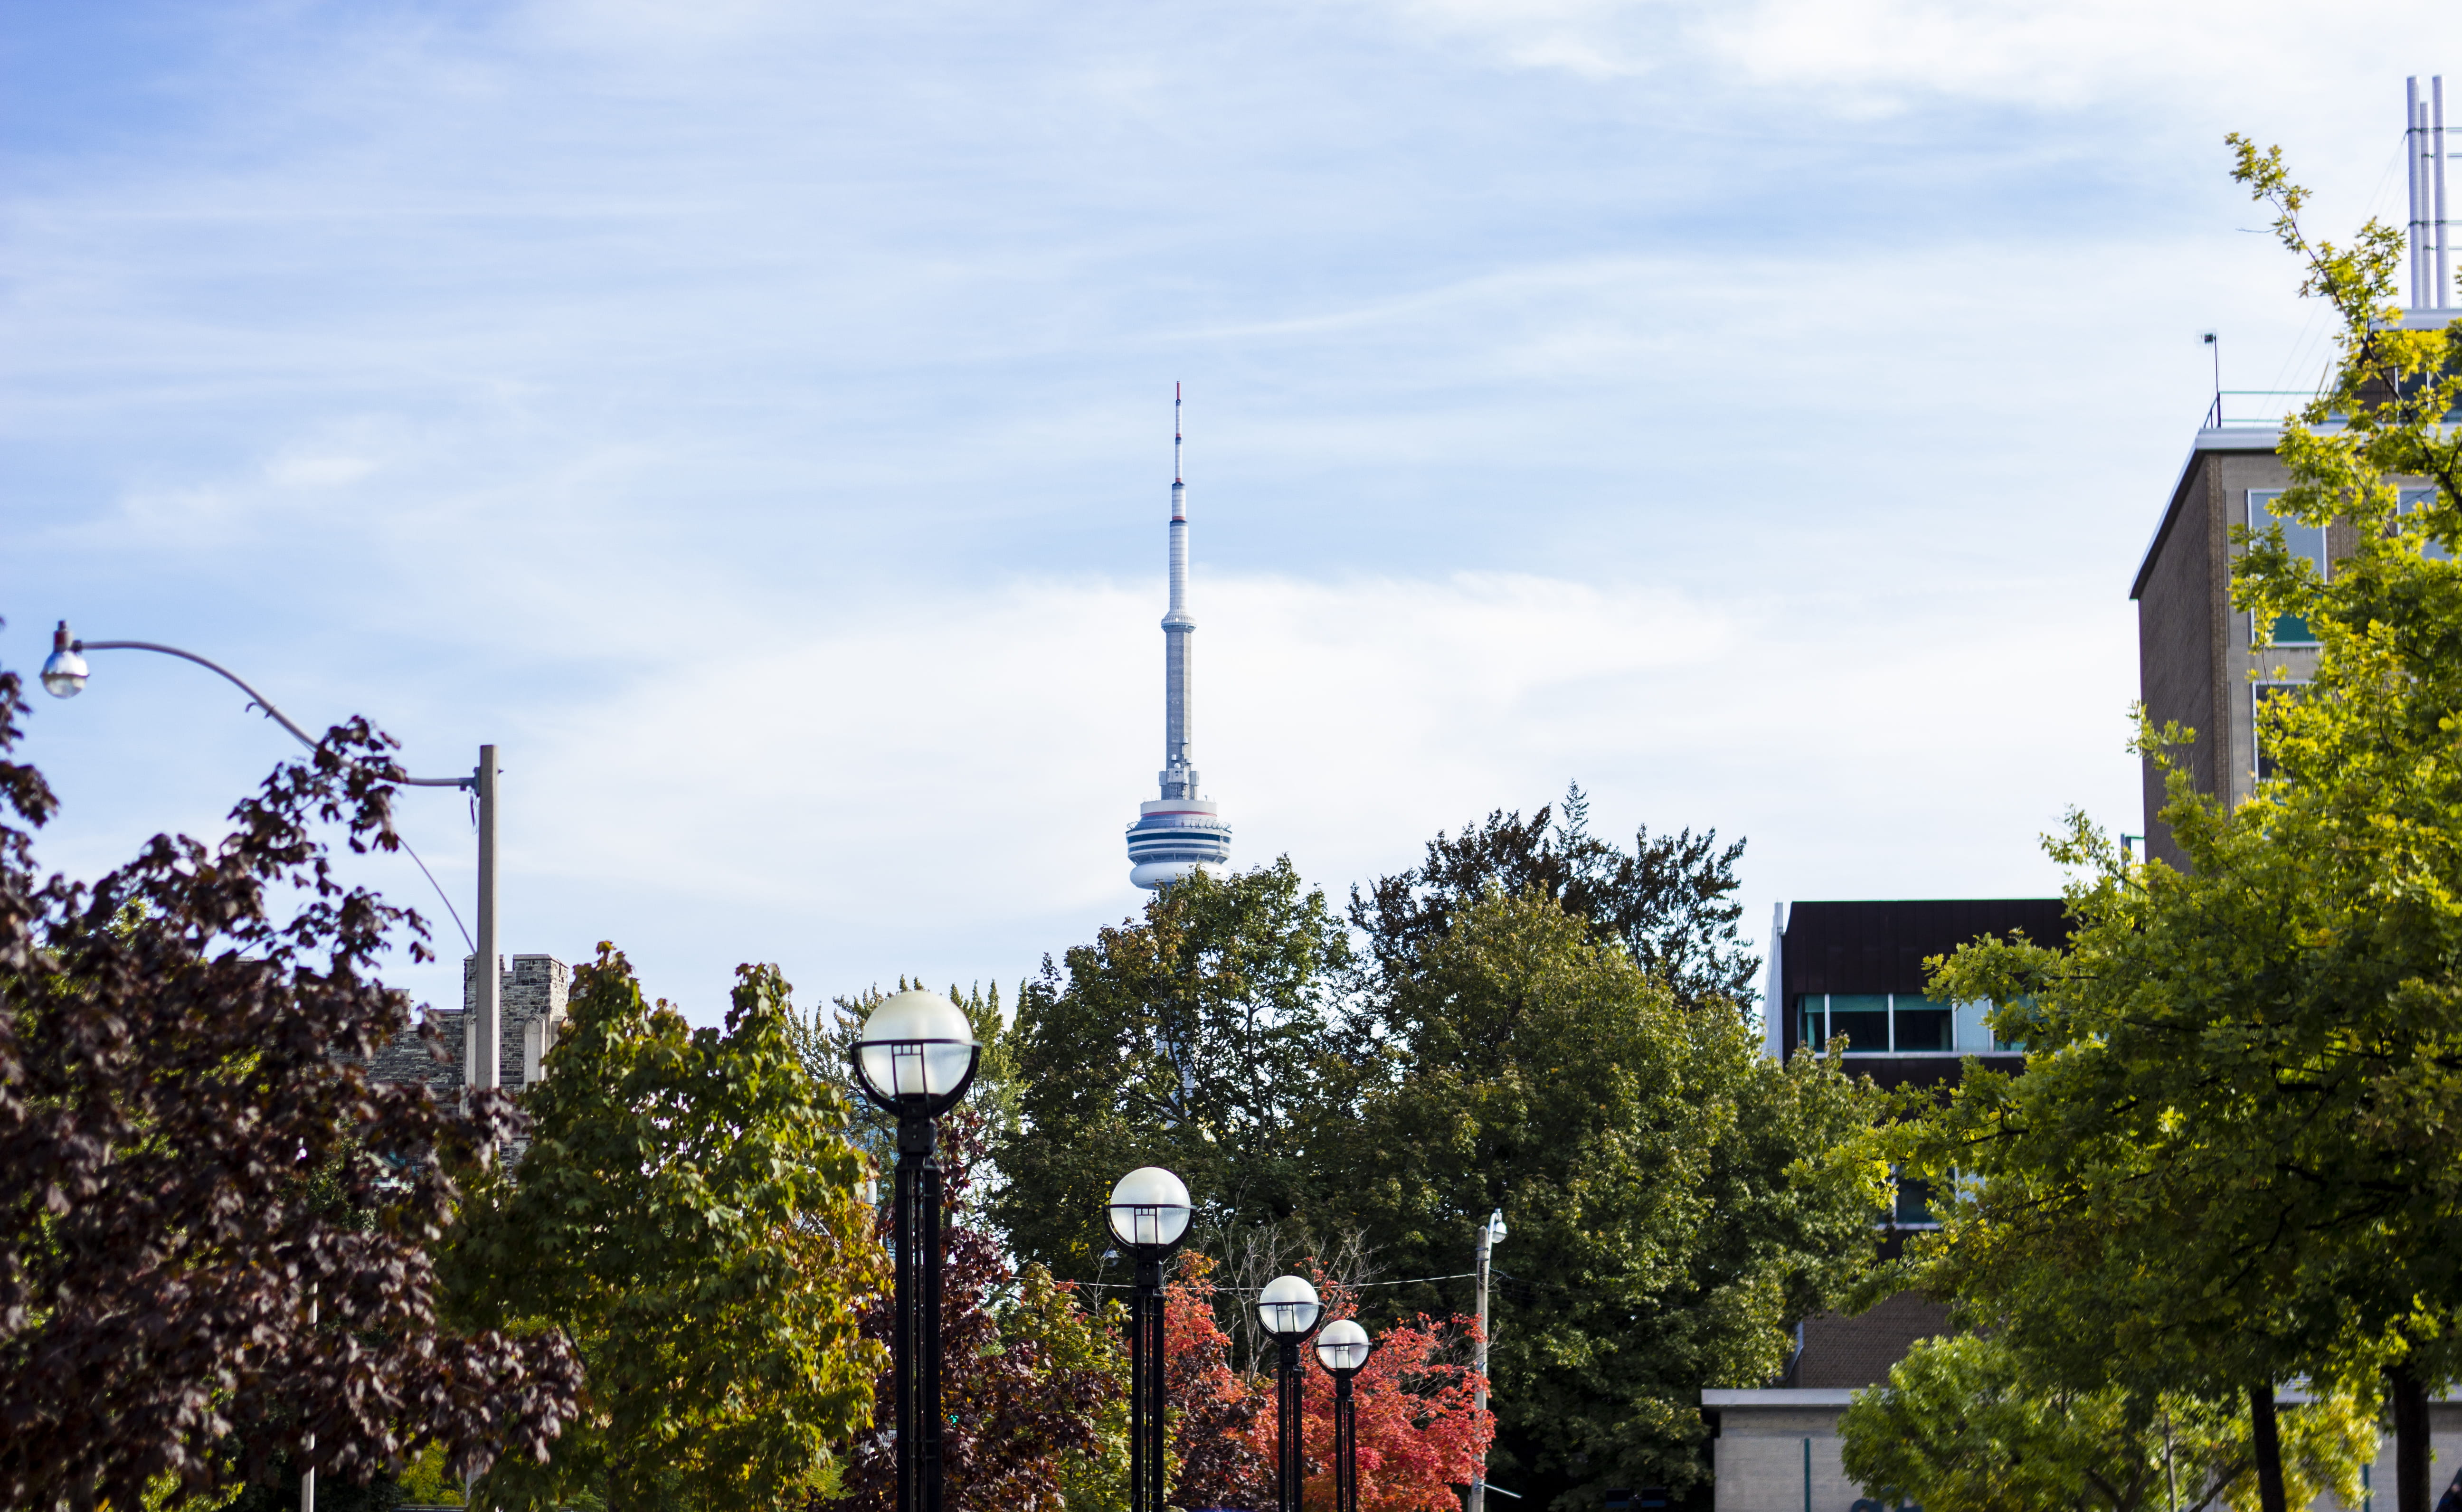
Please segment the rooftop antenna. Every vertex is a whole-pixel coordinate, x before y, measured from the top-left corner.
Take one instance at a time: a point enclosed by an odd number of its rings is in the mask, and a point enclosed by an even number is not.
[[[2447,191],[2447,154],[2444,99],[2441,75],[2431,79],[2432,113],[2431,146],[2433,164],[2433,194],[2431,209],[2434,221],[2434,309],[2451,308],[2453,290],[2449,243],[2450,219]]]
[[[2408,166],[2408,246],[2412,309],[2448,309],[2453,306],[2447,170],[2448,160],[2442,75],[2430,77],[2429,97],[2423,101],[2416,75],[2406,80],[2406,128],[2405,154]]]
[[[2416,75],[2406,79],[2406,123],[2404,149],[2408,171],[2408,210],[2407,232],[2410,294],[2408,304],[2413,309],[2427,306],[2427,240],[2425,229],[2428,172],[2423,109]]]

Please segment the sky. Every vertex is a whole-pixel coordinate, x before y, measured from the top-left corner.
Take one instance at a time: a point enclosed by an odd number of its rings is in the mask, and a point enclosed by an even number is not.
[[[1136,909],[1121,835],[1156,781],[1173,384],[1184,383],[1197,634],[1196,759],[1246,866],[1285,854],[1329,896],[1415,862],[1433,834],[1584,787],[1597,832],[1712,828],[1746,841],[1741,889],[1757,944],[1780,899],[2050,895],[2062,879],[2037,844],[2074,807],[2115,832],[2144,830],[2128,717],[2137,673],[2129,582],[2214,386],[2269,390],[2312,384],[2330,353],[2326,322],[2228,170],[2227,131],[2282,145],[2326,236],[2399,213],[2403,76],[2462,71],[2462,23],[2436,0],[2209,6],[2094,0],[1253,0],[1236,5],[566,0],[0,4],[0,665],[31,672],[63,616],[82,637],[164,640],[223,661],[312,729],[365,712],[430,776],[503,753],[503,948],[578,961],[615,940],[656,992],[714,1023],[738,961],[779,961],[807,1003],[901,977],[1004,987]],[[45,866],[91,877],[164,830],[206,835],[293,745],[226,683],[171,658],[100,651],[86,693],[35,707],[24,746],[65,801],[38,850]],[[476,860],[467,801],[450,790],[405,794],[400,825],[466,918]],[[352,873],[433,918],[452,961],[460,939],[406,859],[375,856]],[[397,960],[390,979],[451,1006],[459,969]]]

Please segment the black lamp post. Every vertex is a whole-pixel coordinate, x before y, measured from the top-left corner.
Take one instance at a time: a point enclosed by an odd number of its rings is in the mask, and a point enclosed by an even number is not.
[[[1136,1262],[1131,1300],[1130,1512],[1164,1512],[1165,1474],[1164,1436],[1164,1318],[1161,1264],[1185,1237],[1192,1212],[1188,1191],[1181,1179],[1168,1170],[1150,1166],[1132,1171],[1115,1185],[1106,1211],[1113,1240]]]
[[[1320,1363],[1334,1377],[1335,1460],[1336,1512],[1358,1512],[1359,1500],[1356,1474],[1356,1438],[1351,1378],[1366,1365],[1373,1347],[1364,1328],[1353,1320],[1344,1319],[1327,1325],[1318,1334],[1314,1345]]]
[[[1314,1286],[1304,1278],[1287,1274],[1268,1282],[1260,1293],[1258,1307],[1261,1325],[1277,1343],[1277,1512],[1300,1512],[1303,1477],[1301,1346],[1315,1332],[1324,1309]]]
[[[941,1174],[936,1159],[937,1117],[961,1100],[978,1068],[981,1048],[961,1009],[937,994],[914,989],[888,997],[874,1009],[849,1052],[856,1081],[870,1101],[899,1119],[893,1239],[896,1267],[893,1368],[896,1399],[896,1512],[942,1512],[941,1431]]]

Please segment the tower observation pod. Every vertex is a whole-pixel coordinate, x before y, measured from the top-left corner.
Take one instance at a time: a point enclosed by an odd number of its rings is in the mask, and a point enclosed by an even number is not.
[[[1218,805],[1198,795],[1199,775],[1192,763],[1192,657],[1195,623],[1187,609],[1188,542],[1185,487],[1181,473],[1180,393],[1175,384],[1175,462],[1169,529],[1169,608],[1161,623],[1165,637],[1165,765],[1159,775],[1160,799],[1140,804],[1140,817],[1127,829],[1127,848],[1135,885],[1154,890],[1209,865],[1219,865],[1228,860],[1231,831],[1220,819]]]

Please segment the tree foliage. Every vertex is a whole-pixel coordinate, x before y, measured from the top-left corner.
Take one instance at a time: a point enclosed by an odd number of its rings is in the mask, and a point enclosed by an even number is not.
[[[1481,825],[1430,840],[1423,864],[1352,890],[1348,917],[1368,938],[1373,961],[1389,981],[1408,976],[1423,951],[1445,935],[1455,917],[1493,890],[1515,896],[1536,891],[1622,943],[1644,971],[1665,981],[1680,1005],[1695,1008],[1715,1001],[1735,1008],[1751,1003],[1760,961],[1740,942],[1735,868],[1745,848],[1741,840],[1718,847],[1715,830],[1652,835],[1646,825],[1637,828],[1630,853],[1587,832],[1587,800],[1574,784],[1557,809],[1544,805],[1525,822],[1519,811],[1493,810]]]
[[[1321,1212],[1327,1131],[1344,1117],[1349,1070],[1335,1045],[1350,944],[1320,893],[1305,889],[1287,860],[1226,878],[1194,875],[1155,894],[1141,918],[1101,931],[1094,943],[1067,951],[1064,974],[1049,961],[1022,993],[1013,1036],[1020,1124],[996,1146],[1005,1184],[990,1200],[991,1213],[1016,1251],[1072,1280],[1096,1281],[1106,1247],[1101,1210],[1116,1178],[1142,1164],[1162,1164],[1182,1176],[1197,1204],[1199,1241]]]
[[[1699,1479],[1700,1388],[1760,1384],[1784,1368],[1793,1321],[1840,1298],[1873,1250],[1871,1224],[1884,1196],[1885,1166],[1837,1155],[1870,1125],[1878,1095],[1810,1053],[1783,1066],[1766,1059],[1751,1027],[1734,1015],[1690,1012],[1618,945],[1598,940],[1581,919],[1539,894],[1489,895],[1458,913],[1380,1004],[1392,1034],[1390,1067],[1368,1097],[1346,1181],[1386,1264],[1407,1277],[1461,1271],[1489,1211],[1501,1207],[1511,1223],[1491,1350],[1505,1462],[1566,1489],[1604,1479],[1685,1487]],[[1387,1306],[1427,1307],[1435,1291],[1402,1287]]]
[[[1462,1359],[1475,1333],[1475,1320],[1419,1316],[1393,1324],[1377,1333],[1369,1364],[1352,1379],[1361,1512],[1454,1512],[1492,1436],[1493,1415],[1476,1405],[1477,1377]],[[1232,1366],[1229,1339],[1216,1321],[1220,1307],[1208,1257],[1183,1254],[1166,1294],[1166,1349],[1175,1461],[1167,1494],[1174,1507],[1268,1509],[1274,1505],[1275,1403],[1272,1369],[1245,1373]],[[1302,1349],[1303,1504],[1313,1512],[1329,1512],[1334,1505],[1334,1397],[1332,1378]],[[1357,1296],[1320,1267],[1306,1263],[1330,1318],[1355,1314]]]
[[[1940,1234],[1913,1248],[1910,1272],[2005,1333],[2064,1387],[2259,1392],[2295,1373],[2333,1379],[2390,1365],[2399,1399],[2455,1374],[2457,1306],[2462,1306],[2462,704],[2461,437],[2442,421],[2462,400],[2456,330],[2403,331],[2389,303],[2401,239],[2373,222],[2349,248],[2309,241],[2278,157],[2236,140],[2239,179],[2278,210],[2277,229],[2343,320],[2343,358],[2323,395],[2286,425],[2279,450],[2292,478],[2275,511],[2335,530],[2349,549],[2327,574],[2286,550],[2279,529],[2239,534],[2233,595],[2261,625],[2298,616],[2320,643],[2315,678],[2297,697],[2268,702],[2257,725],[2271,772],[2240,809],[2197,792],[2174,752],[2191,732],[2144,728],[2140,745],[2167,772],[2166,822],[2192,866],[2133,865],[2080,817],[2048,849],[2077,874],[2066,894],[2076,928],[2064,951],[2012,940],[1966,946],[1934,974],[1936,995],[2000,1002],[1995,1028],[2029,1049],[2022,1077],[1971,1072],[1938,1113],[1890,1135],[1889,1151],[1954,1192]],[[2425,1441],[2406,1433],[2405,1512],[2425,1512]]]
[[[1920,1341],[1890,1372],[1887,1384],[1857,1393],[1840,1426],[1846,1472],[1879,1496],[1900,1498],[1935,1512],[2131,1512],[2158,1508],[2201,1512],[2219,1505],[2249,1512],[2258,1501],[2249,1407],[2246,1397],[2148,1392],[2114,1383],[2089,1392],[2042,1381],[2004,1339],[1971,1334]],[[2374,1403],[2339,1392],[2288,1409],[2281,1416],[2282,1457],[2288,1504],[2304,1507],[2329,1488],[2345,1507],[2361,1501],[2360,1472],[2375,1449]]]
[[[603,944],[596,962],[578,971],[568,1022],[529,1101],[533,1141],[516,1169],[479,1184],[465,1205],[448,1263],[458,1309],[495,1328],[571,1334],[588,1366],[587,1411],[542,1464],[504,1463],[488,1478],[486,1495],[507,1504],[540,1505],[590,1498],[608,1507],[767,1508],[818,1490],[834,1462],[833,1447],[867,1420],[880,1349],[859,1335],[858,1304],[886,1284],[886,1266],[858,1191],[865,1163],[844,1135],[849,1111],[839,1091],[808,1075],[792,1039],[788,988],[773,966],[741,967],[723,1029],[694,1029],[666,1003],[648,1004],[624,957]]]
[[[397,928],[422,936],[417,918],[336,879],[319,827],[336,828],[351,850],[389,849],[390,742],[357,721],[334,728],[307,759],[281,767],[233,812],[234,832],[217,845],[159,835],[133,861],[89,886],[34,875],[31,834],[54,808],[38,771],[7,759],[25,710],[15,674],[0,674],[0,1503],[140,1506],[151,1494],[222,1498],[280,1457],[316,1466],[333,1481],[363,1480],[433,1442],[447,1444],[457,1472],[540,1454],[573,1410],[578,1370],[563,1339],[550,1332],[519,1340],[439,1326],[428,1250],[457,1198],[445,1156],[474,1157],[513,1127],[503,1100],[479,1097],[470,1119],[438,1106],[423,1087],[371,1084],[361,1062],[408,1026],[408,998],[376,978],[374,964]]]

